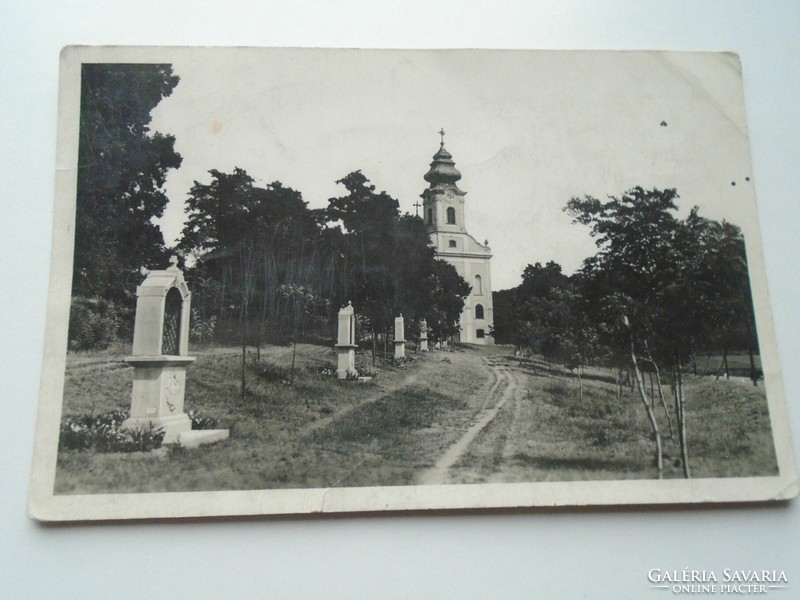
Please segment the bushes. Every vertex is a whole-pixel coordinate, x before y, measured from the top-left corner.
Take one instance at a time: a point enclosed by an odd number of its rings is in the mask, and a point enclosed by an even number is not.
[[[161,447],[165,434],[162,429],[153,425],[122,429],[122,424],[129,416],[128,410],[112,410],[98,415],[67,416],[60,432],[59,443],[59,450],[80,450],[100,452],[127,452],[148,451]],[[193,430],[214,429],[218,428],[219,423],[218,419],[202,415],[199,410],[191,410],[187,413],[191,421]]]
[[[199,410],[191,409],[188,413],[192,426],[192,430],[202,430],[217,429],[219,425],[219,420],[212,417],[203,416]]]
[[[73,297],[71,302],[69,326],[69,346],[71,350],[102,350],[108,348],[118,337],[127,323],[128,311],[119,308],[112,302],[97,298]]]
[[[120,410],[112,410],[98,415],[68,416],[61,430],[59,440],[59,448],[63,450],[93,450],[99,452],[124,452],[147,451],[160,447],[163,441],[164,433],[161,429],[154,426],[122,429],[122,424],[128,417],[128,411]]]
[[[306,371],[318,376],[324,379],[332,378],[336,378],[337,374],[336,366],[325,364],[323,365],[306,365]]]
[[[204,320],[197,309],[192,309],[189,335],[191,341],[200,344],[209,343],[213,341],[215,333],[217,321],[217,317],[213,315]]]

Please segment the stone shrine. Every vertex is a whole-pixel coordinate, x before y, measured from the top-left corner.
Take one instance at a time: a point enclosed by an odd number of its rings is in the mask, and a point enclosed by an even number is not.
[[[406,343],[404,335],[404,320],[401,313],[399,316],[395,318],[394,327],[394,358],[397,359],[405,358],[405,343]]]
[[[341,380],[347,379],[348,375],[351,377],[357,377],[357,373],[355,369],[355,351],[358,347],[355,343],[355,318],[354,309],[350,301],[348,305],[340,310],[338,314],[338,329],[337,344],[334,346],[337,354],[337,378]]]
[[[425,319],[422,319],[420,323],[419,352],[429,352],[428,344],[427,324]]]
[[[188,346],[191,302],[191,294],[177,263],[177,258],[173,256],[169,269],[151,271],[137,290],[137,297],[132,355],[124,359],[134,367],[132,398],[130,416],[123,424],[123,428],[157,427],[165,432],[163,444],[179,444],[189,447],[228,438],[229,430],[204,430],[192,431],[190,418],[184,411],[186,368],[197,359],[188,355]]]

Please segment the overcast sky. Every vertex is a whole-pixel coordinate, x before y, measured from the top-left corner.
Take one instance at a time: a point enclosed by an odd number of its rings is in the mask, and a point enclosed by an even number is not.
[[[746,129],[738,59],[734,55],[621,52],[412,51],[197,49],[167,52],[180,81],[174,92],[153,111],[152,129],[174,135],[184,164],[167,178],[170,203],[161,222],[167,244],[175,240],[182,226],[185,199],[194,179],[207,184],[209,168],[227,172],[241,166],[262,185],[277,180],[300,191],[311,207],[322,207],[345,190],[334,181],[359,168],[376,186],[399,200],[402,211],[412,213],[426,182],[422,179],[439,145],[438,129],[446,129],[445,144],[463,175],[459,185],[466,193],[466,229],[481,242],[487,239],[493,251],[492,280],[495,291],[517,285],[525,264],[555,260],[571,273],[596,249],[585,227],[573,224],[562,209],[571,196],[619,194],[633,186],[678,188],[683,213],[696,203],[704,216],[733,221],[747,232],[757,227]]]

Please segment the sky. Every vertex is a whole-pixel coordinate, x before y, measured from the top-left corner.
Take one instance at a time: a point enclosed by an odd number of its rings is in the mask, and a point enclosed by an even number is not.
[[[181,83],[153,110],[152,130],[173,134],[184,163],[168,175],[166,189],[170,202],[160,224],[168,245],[179,235],[184,217],[184,202],[194,181],[210,182],[210,168],[226,172],[243,167],[261,186],[276,180],[301,192],[311,208],[325,207],[328,199],[345,193],[336,180],[359,168],[375,186],[399,200],[401,211],[411,213],[427,183],[422,179],[439,145],[439,128],[445,128],[445,145],[463,176],[458,185],[466,193],[466,230],[492,247],[492,286],[495,291],[517,285],[526,264],[555,260],[570,274],[596,249],[586,227],[573,223],[563,209],[570,197],[619,195],[634,186],[678,189],[681,215],[697,204],[703,216],[730,221],[757,235],[757,222],[739,60],[730,53],[495,51],[218,49],[171,49],[158,59],[170,62]]]

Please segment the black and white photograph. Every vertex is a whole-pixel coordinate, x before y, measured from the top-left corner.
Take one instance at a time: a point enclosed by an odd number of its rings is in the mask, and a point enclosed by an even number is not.
[[[46,521],[293,513],[759,501],[788,498],[798,491],[765,276],[739,58],[733,53],[70,47],[62,51],[53,265],[46,356],[30,506],[32,516]]]
[[[0,319],[2,445],[0,588],[8,598],[560,599],[795,598],[800,578],[799,369],[800,144],[800,4],[787,0],[633,2],[629,0],[499,0],[489,3],[344,0],[29,2],[6,5],[0,91],[3,118]]]

